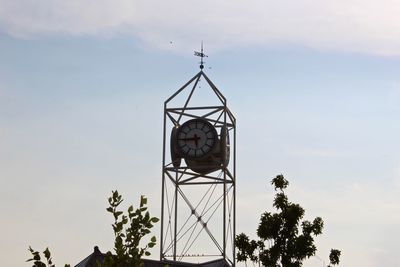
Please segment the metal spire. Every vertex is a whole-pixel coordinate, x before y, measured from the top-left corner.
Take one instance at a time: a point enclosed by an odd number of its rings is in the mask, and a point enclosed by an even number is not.
[[[204,67],[204,63],[203,59],[204,57],[208,57],[208,55],[205,55],[203,52],[203,40],[201,43],[201,52],[194,51],[194,55],[199,57],[201,58],[200,67],[201,71]]]

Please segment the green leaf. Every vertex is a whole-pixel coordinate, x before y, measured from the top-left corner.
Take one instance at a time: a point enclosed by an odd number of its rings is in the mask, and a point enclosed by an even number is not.
[[[141,197],[140,206],[141,207],[142,207],[147,204],[147,198],[142,195]]]
[[[122,216],[123,212],[121,211],[117,211],[113,213],[116,220],[121,214]]]
[[[50,259],[51,255],[51,254],[48,248],[47,247],[43,253],[46,259]]]
[[[159,220],[158,218],[154,217],[152,218],[151,219],[152,224],[153,223],[157,223]]]

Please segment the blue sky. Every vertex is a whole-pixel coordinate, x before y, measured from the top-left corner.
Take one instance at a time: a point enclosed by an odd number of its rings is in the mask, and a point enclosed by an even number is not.
[[[306,207],[306,219],[321,216],[325,221],[324,235],[317,238],[318,256],[326,261],[331,247],[340,248],[343,254],[341,266],[400,266],[397,255],[400,218],[400,123],[400,79],[398,75],[400,64],[399,4],[391,1],[340,1],[333,3],[322,1],[273,2],[269,1],[232,2],[228,6],[222,2],[170,1],[166,4],[155,1],[44,1],[37,2],[0,0],[0,9],[0,229],[1,233],[0,250],[7,256],[4,266],[23,266],[29,244],[38,249],[51,246],[57,264],[76,263],[90,253],[95,244],[105,251],[112,246],[111,219],[105,211],[107,197],[113,189],[118,189],[125,197],[127,203],[138,203],[141,193],[148,196],[153,215],[160,216],[162,116],[163,101],[198,72],[198,59],[192,56],[203,39],[208,55],[206,73],[225,95],[238,120],[238,231],[254,235],[261,212],[271,208],[273,193],[268,180],[282,172],[290,182],[289,198]],[[321,266],[321,260],[313,257],[304,264],[308,267]]]

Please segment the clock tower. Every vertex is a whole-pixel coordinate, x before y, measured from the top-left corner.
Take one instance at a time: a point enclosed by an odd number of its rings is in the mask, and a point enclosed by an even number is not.
[[[162,174],[160,260],[172,262],[196,262],[223,261],[225,265],[235,266],[235,244],[234,246],[236,219],[236,119],[228,107],[226,98],[212,82],[204,72],[204,60],[203,46],[200,52],[194,53],[201,58],[200,71],[164,102],[163,145]]]

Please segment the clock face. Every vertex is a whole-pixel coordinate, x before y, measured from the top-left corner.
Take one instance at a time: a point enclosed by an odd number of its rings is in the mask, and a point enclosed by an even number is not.
[[[217,133],[215,129],[212,124],[207,121],[203,119],[193,119],[186,122],[178,129],[177,134],[177,142],[178,148],[181,153],[184,157],[193,159],[200,158],[204,157],[214,150],[214,149],[217,144],[218,138]]]

